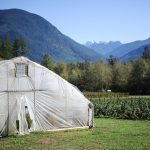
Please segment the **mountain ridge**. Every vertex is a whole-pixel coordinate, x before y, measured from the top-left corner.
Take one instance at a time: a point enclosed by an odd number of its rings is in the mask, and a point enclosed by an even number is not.
[[[92,42],[88,41],[85,43],[86,46],[92,48],[94,50],[103,54],[103,60],[107,58],[111,55],[114,57],[115,57],[122,62],[125,62],[130,60],[134,60],[138,58],[143,54],[144,48],[146,46],[150,47],[150,38],[148,38],[144,40],[137,40],[132,42],[126,43],[124,43],[124,44],[118,41],[102,42],[101,41],[97,43],[96,42]],[[104,47],[102,46],[105,46],[103,50],[99,49],[101,48]],[[113,44],[114,47],[113,48],[111,44]],[[105,54],[104,52],[105,50]]]
[[[128,43],[123,44],[117,48],[107,54],[106,57],[110,55],[113,55],[114,57],[121,58],[132,51],[134,51],[134,50],[139,48],[143,46],[149,45],[150,43],[150,38],[148,38],[144,40],[139,40]]]
[[[150,44],[148,44],[146,45],[144,45],[136,49],[135,49],[128,53],[119,58],[120,61],[123,62],[124,62],[137,59],[138,58],[143,55],[144,50],[145,46],[147,46],[150,50]]]
[[[101,54],[105,55],[114,49],[121,45],[123,44],[119,41],[113,41],[105,42],[101,41],[97,42],[93,42],[87,41],[84,45],[87,47],[92,49]]]
[[[7,9],[3,10],[0,10],[0,39],[2,39],[7,35],[9,35],[12,40],[19,36],[24,36],[26,39],[30,50],[28,56],[32,60],[40,62],[45,53],[51,55],[55,62],[64,61],[67,63],[69,62],[86,61],[84,60],[93,61],[100,59],[101,55],[86,47],[76,42],[67,36],[61,33],[58,29],[45,19],[42,17],[36,14],[28,12],[24,10],[18,9]]]

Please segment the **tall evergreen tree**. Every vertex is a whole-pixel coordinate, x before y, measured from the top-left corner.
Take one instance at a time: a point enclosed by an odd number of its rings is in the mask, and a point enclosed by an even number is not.
[[[13,56],[12,51],[12,47],[9,35],[8,34],[2,43],[1,48],[1,54],[3,58],[8,59],[12,58]]]
[[[142,57],[142,58],[147,59],[149,59],[150,57],[150,50],[147,45],[144,49],[144,51]]]
[[[43,57],[43,59],[41,63],[41,65],[42,65],[51,70],[53,70],[54,66],[52,60],[52,58],[47,54],[46,53]]]
[[[0,57],[4,58],[5,59],[9,59],[14,57],[26,55],[28,51],[28,49],[26,41],[24,37],[18,38],[15,39],[13,43],[11,41],[8,35],[7,35],[4,40],[0,43]]]
[[[19,55],[21,56],[26,55],[28,53],[28,49],[26,41],[24,37],[21,37],[20,40]]]
[[[13,44],[12,53],[13,51],[13,56],[15,57],[19,56],[19,53],[20,43],[18,38],[16,38]]]
[[[108,59],[107,57],[107,62],[111,65],[113,66],[117,61],[117,57],[116,59],[113,55],[110,55]]]

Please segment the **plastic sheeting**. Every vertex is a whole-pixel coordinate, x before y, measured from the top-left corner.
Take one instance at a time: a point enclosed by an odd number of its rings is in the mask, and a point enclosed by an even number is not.
[[[27,134],[31,131],[39,131],[54,130],[58,130],[82,127],[93,127],[93,106],[88,99],[86,99],[80,91],[71,84],[53,72],[42,66],[24,57],[19,57],[10,60],[0,61],[0,136],[3,136],[17,133],[22,135]]]

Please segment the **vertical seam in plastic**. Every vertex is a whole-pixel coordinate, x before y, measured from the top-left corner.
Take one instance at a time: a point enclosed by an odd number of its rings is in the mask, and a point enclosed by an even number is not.
[[[35,64],[34,67],[34,120],[35,124],[36,124],[36,112],[35,99]],[[34,125],[34,130],[35,128],[36,125]]]

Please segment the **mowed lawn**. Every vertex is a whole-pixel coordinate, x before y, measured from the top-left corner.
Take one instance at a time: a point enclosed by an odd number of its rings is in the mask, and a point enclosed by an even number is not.
[[[11,150],[34,150],[34,149],[38,150],[42,149],[47,150],[53,150],[57,149],[64,150],[83,150],[81,149],[90,150],[103,150],[103,149],[107,150],[111,149],[112,150],[141,150],[141,149],[145,150],[149,150],[150,148],[150,121],[135,121],[129,120],[111,119],[97,118],[99,119],[95,119],[95,128],[91,129],[77,130],[70,131],[52,132],[40,132],[30,133],[30,135],[20,136],[13,136],[4,138],[0,138],[0,150],[10,149]]]

